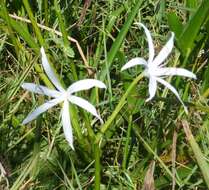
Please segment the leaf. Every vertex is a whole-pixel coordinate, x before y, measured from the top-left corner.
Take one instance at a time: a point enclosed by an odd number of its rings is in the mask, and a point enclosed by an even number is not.
[[[191,52],[194,47],[194,43],[199,31],[200,31],[201,26],[202,26],[209,16],[209,2],[208,0],[204,0],[199,7],[192,17],[186,25],[183,32],[182,33],[179,37],[179,39],[177,43],[179,44],[180,52],[181,50],[184,56]]]
[[[174,32],[177,39],[178,39],[181,34],[183,30],[183,26],[179,18],[176,14],[175,12],[172,12],[167,14],[168,19],[168,23],[171,30],[172,31]]]
[[[107,58],[107,69],[105,64],[104,66],[103,66],[101,74],[99,77],[102,81],[104,80],[107,74],[108,70],[111,66],[114,59],[122,43],[125,38],[128,31],[135,17],[139,11],[139,9],[141,5],[142,1],[140,0],[138,0],[133,8],[133,10],[131,10],[126,21],[116,38],[112,45],[112,46],[108,53]]]
[[[72,48],[68,46],[63,46],[63,50],[64,52],[69,58],[73,58],[75,55],[75,54]]]
[[[209,76],[208,78],[209,74],[209,65],[208,67],[209,63],[209,61],[208,59],[206,66],[207,64],[207,66],[204,72],[203,79],[202,90],[201,88],[202,95],[209,87]]]
[[[205,159],[205,157],[202,152],[193,135],[190,129],[188,122],[185,120],[183,120],[182,123],[187,139],[187,140],[189,143],[193,151],[195,157],[199,166],[203,176],[205,180],[205,182],[208,188],[209,188],[209,166]]]
[[[187,0],[186,3],[186,7],[192,10],[193,10],[194,8],[195,10],[198,5],[197,4],[197,0]],[[189,18],[191,18],[193,14],[193,11],[190,11],[189,14]]]

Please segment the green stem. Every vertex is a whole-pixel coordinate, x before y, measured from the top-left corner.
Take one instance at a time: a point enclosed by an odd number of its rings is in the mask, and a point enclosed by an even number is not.
[[[128,149],[130,140],[132,125],[132,115],[130,115],[129,120],[127,133],[126,137],[126,141],[124,153],[123,157],[122,166],[123,170],[125,170],[127,166],[128,151]]]
[[[127,90],[120,100],[120,101],[111,115],[102,127],[100,131],[96,136],[96,143],[100,143],[99,142],[103,135],[109,128],[111,124],[118,114],[122,108],[125,104],[126,102],[126,98],[127,98],[129,94],[136,85],[143,77],[145,75],[141,74],[137,77],[136,77],[134,81],[132,82]]]
[[[49,22],[48,21],[48,15],[49,17],[48,12],[48,0],[44,0],[44,16],[45,20],[45,24],[47,27]]]
[[[100,177],[101,179],[100,174],[100,169],[101,171],[100,162],[100,151],[99,144],[95,143],[94,146],[95,162],[95,188],[93,189],[98,190],[100,190]]]
[[[71,120],[73,125],[73,129],[74,129],[76,134],[77,134],[78,141],[84,151],[83,154],[86,154],[86,152],[89,153],[91,152],[91,148],[88,141],[86,140],[88,139],[85,139],[82,133],[82,130],[80,126],[78,120],[79,122],[79,118],[75,107],[74,106],[70,106],[70,110]]]

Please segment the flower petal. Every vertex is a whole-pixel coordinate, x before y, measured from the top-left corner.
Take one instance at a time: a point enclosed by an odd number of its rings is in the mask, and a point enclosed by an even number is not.
[[[157,71],[156,76],[175,76],[173,75],[183,76],[196,79],[196,75],[193,73],[185,69],[181,68],[175,68],[169,67],[167,68],[161,68],[157,70],[155,71]]]
[[[21,86],[22,88],[32,92],[35,93],[36,93],[40,94],[45,95],[56,98],[60,96],[62,94],[59,91],[53,90],[41,85],[37,85],[32,83],[23,83]]]
[[[86,110],[92,114],[93,115],[97,117],[101,122],[102,124],[103,122],[100,116],[98,115],[96,110],[94,106],[86,100],[82,98],[72,95],[71,94],[68,98],[68,99],[71,103],[75,104],[80,107]]]
[[[54,106],[64,100],[62,99],[64,98],[60,99],[62,98],[57,98],[52,100],[51,100],[47,102],[40,106],[27,116],[22,123],[23,125],[28,123],[33,120],[37,117],[42,113],[49,109],[50,108]]]
[[[57,89],[63,92],[64,90],[65,92],[65,90],[60,83],[55,74],[48,61],[43,47],[41,47],[41,48],[40,52],[41,50],[42,60],[42,64],[45,71],[47,75],[51,81]]]
[[[157,86],[157,82],[155,77],[150,77],[149,80],[149,97],[150,98],[146,99],[146,102],[150,101],[155,95],[156,94]]]
[[[73,150],[74,150],[73,142],[73,138],[72,129],[70,118],[69,108],[69,104],[67,100],[65,100],[63,105],[62,114],[62,122],[64,134],[66,139]]]
[[[172,91],[176,96],[182,104],[186,113],[188,114],[188,112],[187,108],[181,99],[177,91],[176,90],[171,84],[164,80],[160,78],[156,78],[156,80]]]
[[[134,58],[127,62],[121,69],[121,71],[125,70],[136,65],[143,65],[147,66],[147,62],[142,58],[137,57],[135,58]]]
[[[70,86],[68,87],[67,92],[70,94],[83,90],[85,90],[89,89],[93,87],[104,88],[106,88],[106,85],[102,82],[98,80],[94,79],[83,79],[85,80],[80,80],[76,82],[75,82]]]
[[[170,39],[168,41],[165,45],[161,50],[154,60],[153,60],[152,64],[155,65],[160,65],[168,56],[171,52],[174,44],[174,34],[172,31]]]
[[[154,49],[154,47],[152,38],[150,32],[144,24],[140,23],[137,24],[141,26],[142,26],[145,32],[147,38],[149,50],[149,56],[148,63],[151,63],[152,62],[154,58],[154,52],[155,54]]]

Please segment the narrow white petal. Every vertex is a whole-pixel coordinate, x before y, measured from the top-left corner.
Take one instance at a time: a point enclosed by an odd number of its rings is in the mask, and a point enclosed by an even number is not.
[[[156,94],[157,86],[157,82],[155,77],[150,77],[149,80],[149,97],[150,98],[146,99],[146,102],[150,101],[155,95]]]
[[[182,68],[173,68],[170,67],[166,68],[160,68],[155,71],[157,71],[156,76],[175,76],[173,75],[183,76],[196,79],[196,75],[190,71],[187,70]]]
[[[55,97],[56,98],[60,96],[62,94],[59,91],[53,90],[41,85],[37,85],[32,83],[24,83],[20,86],[23,88],[34,93],[36,93],[49,96],[51,97]]]
[[[154,60],[153,60],[152,64],[155,65],[160,65],[168,56],[171,52],[174,44],[174,34],[172,31],[170,39],[168,41],[165,45],[161,50]]]
[[[41,48],[40,52],[41,50],[42,60],[42,64],[45,71],[47,75],[56,88],[61,91],[65,91],[64,89],[57,78],[47,59],[47,56],[46,55],[43,47],[41,47]]]
[[[70,94],[83,90],[87,90],[93,87],[104,88],[106,88],[106,85],[102,82],[98,80],[94,79],[83,79],[85,80],[80,80],[76,82],[75,82],[70,86],[69,86],[67,90],[69,94]]]
[[[158,82],[159,82],[172,91],[176,96],[182,104],[186,113],[188,114],[188,112],[187,108],[181,99],[177,91],[171,84],[164,80],[160,78],[156,78]]]
[[[102,124],[103,122],[100,116],[98,115],[96,110],[94,106],[86,100],[82,98],[75,96],[71,95],[71,97],[70,95],[68,99],[71,103],[75,104],[80,107],[86,110],[92,114],[93,115],[97,117],[101,122]]]
[[[70,118],[69,108],[69,104],[67,100],[65,100],[63,105],[62,114],[62,122],[64,134],[66,139],[73,150],[74,150],[73,142],[73,138],[72,129]]]
[[[29,122],[33,120],[41,114],[50,108],[61,102],[64,99],[58,98],[51,100],[47,102],[40,106],[27,116],[22,123],[23,125],[28,123]]]
[[[138,65],[143,65],[147,66],[147,62],[142,58],[136,57],[138,58],[134,58],[127,62],[121,69],[121,71],[125,70],[131,67]]]
[[[147,38],[149,50],[149,56],[148,63],[151,63],[152,62],[154,58],[154,52],[155,54],[154,49],[154,47],[152,38],[150,32],[146,27],[144,24],[140,23],[137,23],[141,26],[142,26],[145,32]]]

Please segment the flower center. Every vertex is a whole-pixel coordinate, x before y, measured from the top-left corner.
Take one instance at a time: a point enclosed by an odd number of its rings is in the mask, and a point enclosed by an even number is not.
[[[62,96],[63,100],[67,100],[70,95],[69,94],[67,91],[64,91],[62,94]]]

